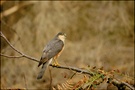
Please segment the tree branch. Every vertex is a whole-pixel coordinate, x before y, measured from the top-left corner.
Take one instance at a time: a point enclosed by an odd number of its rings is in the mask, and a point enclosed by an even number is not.
[[[16,56],[10,56],[3,54],[0,53],[0,55],[8,58],[22,58],[23,56],[24,55]]]
[[[50,64],[50,66],[57,68],[65,69],[75,71],[80,73],[87,74],[91,76],[95,75],[94,74],[93,72],[86,70],[80,69],[75,67],[67,66],[57,66]]]
[[[129,84],[125,82],[120,82],[130,88],[132,90],[134,90],[134,87],[133,87]]]
[[[117,90],[125,90],[126,87],[125,86],[129,87],[131,90],[134,90],[134,87],[127,83],[119,80],[117,79],[112,78],[108,78],[108,79],[107,83],[111,83],[119,89]]]
[[[39,60],[30,56],[27,55],[16,49],[7,39],[4,34],[0,31],[0,35],[3,39],[4,37],[4,39],[8,44],[11,48],[21,55],[20,57],[18,56],[10,56],[2,54],[0,54],[2,56],[9,57],[13,57],[11,58],[15,57],[16,58],[25,57],[29,59],[34,61],[39,62]]]

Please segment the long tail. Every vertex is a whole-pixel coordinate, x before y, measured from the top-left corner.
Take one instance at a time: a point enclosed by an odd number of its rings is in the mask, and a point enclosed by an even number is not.
[[[51,59],[44,64],[43,65],[37,77],[37,79],[41,79],[43,76],[45,72],[45,71],[51,62],[53,60]]]

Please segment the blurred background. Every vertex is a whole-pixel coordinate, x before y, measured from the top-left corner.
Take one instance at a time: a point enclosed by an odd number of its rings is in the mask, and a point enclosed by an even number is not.
[[[87,66],[93,67],[95,66],[99,68],[103,66],[105,71],[108,71],[114,69],[119,69],[122,73],[132,77],[134,76],[134,1],[33,1],[1,1],[1,29],[3,33],[12,44],[14,46],[19,50],[26,54],[35,58],[40,59],[43,49],[47,42],[51,40],[57,33],[61,31],[67,34],[66,42],[64,51],[58,59],[59,64],[67,66],[72,66],[80,68],[87,68]],[[30,60],[26,58],[6,58],[1,56],[1,88],[17,88],[40,89],[48,89],[50,85],[50,77],[49,70],[47,70],[42,80],[37,80],[36,78],[41,68],[37,67],[38,63]],[[52,77],[52,86],[62,83],[70,77],[72,72],[67,70],[58,69],[49,67]],[[18,56],[19,54],[9,47],[9,46],[1,37],[1,53],[8,55],[14,56]],[[76,81],[78,80],[76,77]]]

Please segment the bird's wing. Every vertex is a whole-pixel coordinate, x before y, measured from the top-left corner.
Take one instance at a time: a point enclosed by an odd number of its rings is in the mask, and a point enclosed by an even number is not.
[[[57,39],[53,40],[46,45],[43,51],[43,53],[41,57],[40,62],[41,64],[46,62],[59,53],[62,49],[64,45],[64,43],[60,40]]]
[[[63,41],[59,40],[55,40],[55,42],[51,47],[48,53],[48,55],[49,59],[50,59],[58,54],[62,49],[64,45]]]

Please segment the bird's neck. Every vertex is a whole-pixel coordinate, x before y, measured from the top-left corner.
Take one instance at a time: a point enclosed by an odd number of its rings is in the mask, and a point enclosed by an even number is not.
[[[58,37],[61,41],[65,42],[65,37],[63,36],[58,36]]]

